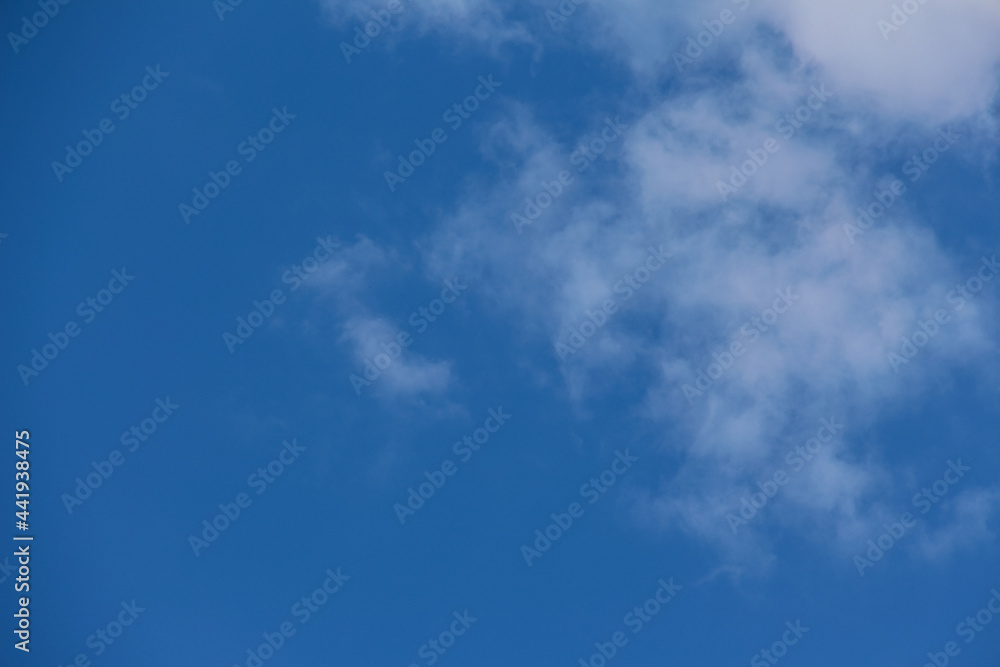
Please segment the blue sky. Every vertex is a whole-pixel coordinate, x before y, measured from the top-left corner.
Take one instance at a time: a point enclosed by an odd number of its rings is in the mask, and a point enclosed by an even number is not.
[[[6,665],[193,665],[747,665],[995,666],[1000,652],[998,551],[997,366],[997,73],[1000,12],[991,2],[909,3],[846,1],[581,2],[458,0],[262,3],[184,2],[148,7],[14,1],[0,8],[4,45],[0,262],[8,322],[3,331],[5,429],[31,431],[31,654],[13,649],[13,546],[0,557]]]

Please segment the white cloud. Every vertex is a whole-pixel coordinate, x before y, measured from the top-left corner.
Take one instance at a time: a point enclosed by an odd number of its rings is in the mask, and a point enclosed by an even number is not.
[[[873,3],[867,0],[718,0],[707,3],[667,3],[631,0],[624,2],[592,2],[590,12],[573,18],[581,23],[593,22],[593,33],[579,25],[580,32],[590,38],[590,44],[622,58],[643,78],[673,77],[702,86],[712,63],[726,58],[739,60],[769,47],[774,38],[760,33],[773,32],[791,48],[789,62],[807,66],[860,107],[867,107],[879,113],[935,125],[980,114],[988,109],[997,94],[997,65],[1000,60],[1000,5],[990,0],[929,0],[894,3],[917,12],[893,17],[893,3]],[[672,55],[684,52],[689,40],[702,32],[703,54],[679,73]],[[721,12],[731,11],[733,19],[716,37]],[[879,28],[879,20],[895,28],[892,19],[901,24],[897,30]]]
[[[893,116],[922,118],[933,125],[985,111],[997,92],[997,63],[1000,58],[1000,5],[989,0],[937,1],[896,3],[920,7],[897,31],[886,31],[887,40],[877,21],[891,22],[893,10],[891,5],[860,0],[825,0],[807,3],[787,0],[766,5],[767,14],[789,38],[799,56],[820,66],[831,78],[831,83],[846,91],[875,100],[879,107]]]
[[[548,348],[574,401],[601,394],[614,378],[627,377],[647,390],[642,412],[653,422],[669,424],[676,435],[663,443],[681,462],[638,507],[648,521],[682,527],[717,543],[733,557],[767,564],[769,532],[793,521],[820,541],[833,539],[843,550],[886,515],[875,494],[892,475],[876,457],[861,456],[852,444],[884,413],[920,396],[959,364],[979,373],[994,372],[984,361],[997,320],[994,297],[986,295],[957,313],[927,348],[896,374],[885,357],[923,320],[945,305],[948,290],[978,264],[978,256],[951,255],[906,196],[852,245],[843,228],[899,168],[873,167],[893,146],[923,149],[940,123],[955,123],[968,138],[951,155],[984,159],[1000,58],[1000,6],[988,1],[928,2],[886,41],[876,24],[892,10],[860,0],[681,3],[593,1],[581,7],[565,27],[585,44],[627,62],[636,76],[631,86],[651,101],[629,113],[627,133],[541,215],[519,235],[508,217],[571,164],[573,146],[558,144],[525,105],[509,104],[506,118],[485,134],[483,156],[497,165],[501,178],[473,186],[424,244],[426,266],[436,275],[490,276],[479,295],[521,324],[517,335]],[[723,518],[735,491],[775,470],[788,447],[820,416],[838,416],[850,423],[844,445],[827,451],[807,472],[808,489],[790,490],[773,519],[760,521],[735,543]],[[649,243],[665,243],[675,258],[587,347],[560,364],[553,350],[584,314],[614,294],[614,281],[638,265]],[[735,340],[745,340],[739,327],[771,305],[775,291],[789,288],[800,298],[786,315],[755,342],[729,373],[689,407],[681,389]],[[492,30],[492,44],[523,37],[523,28],[506,20],[507,5],[470,1],[428,3],[420,12],[421,30],[433,25],[475,39]],[[680,76],[670,56],[724,9],[734,10],[737,20]],[[716,184],[772,138],[781,148],[724,203]],[[812,86],[825,85],[835,94],[792,139],[783,138],[776,123],[807,100]],[[444,370],[415,369],[426,384],[443,383]],[[714,68],[725,58],[734,69],[722,80]],[[588,140],[603,119],[597,118],[577,135]],[[672,83],[666,96],[654,82]]]
[[[909,118],[871,123],[867,102],[856,108],[845,84],[805,128],[788,140],[776,132],[776,122],[807,100],[815,71],[791,71],[766,52],[745,55],[741,80],[672,96],[638,115],[622,143],[623,154],[583,175],[520,236],[507,217],[569,163],[567,147],[556,145],[522,106],[494,128],[483,154],[508,165],[514,155],[524,169],[464,200],[434,236],[426,257],[435,272],[482,270],[498,277],[488,297],[520,317],[527,335],[545,338],[550,349],[591,309],[613,294],[613,281],[637,264],[650,240],[665,241],[674,254],[673,265],[629,305],[631,311],[560,366],[572,398],[599,394],[610,376],[652,377],[644,412],[650,420],[672,424],[679,440],[665,443],[680,455],[683,463],[643,505],[656,521],[685,527],[758,564],[768,563],[767,533],[798,512],[809,518],[796,522],[819,540],[835,539],[845,549],[885,518],[876,493],[889,474],[878,460],[859,459],[849,446],[832,451],[810,468],[808,492],[786,494],[787,510],[755,525],[735,543],[723,518],[734,489],[774,471],[805,421],[833,415],[850,420],[849,442],[868,429],[881,413],[919,395],[957,365],[974,363],[990,350],[989,331],[996,319],[989,296],[953,316],[926,350],[896,374],[885,356],[924,319],[947,305],[946,292],[978,264],[978,256],[952,257],[940,247],[931,229],[901,201],[852,245],[843,230],[858,206],[867,205],[875,188],[887,185],[882,174],[857,168],[854,160],[876,136],[909,136]],[[739,327],[773,304],[775,291],[789,288],[798,298],[790,312],[749,347],[747,354],[691,408],[680,390],[736,339],[747,343]],[[715,184],[772,137],[781,148],[724,204]]]
[[[387,353],[385,345],[391,345],[400,331],[384,318],[356,315],[349,318],[343,325],[343,332],[339,340],[349,343],[353,349],[358,377],[365,377],[365,367],[370,364],[381,372],[366,391],[388,398],[426,394],[440,394],[448,389],[453,380],[450,363],[446,361],[431,362],[411,349],[403,348],[398,357],[392,357],[391,352]],[[379,364],[379,359],[388,359],[392,362],[383,370]]]
[[[970,548],[983,542],[992,543],[995,538],[995,517],[1000,505],[1000,489],[975,488],[963,492],[944,508],[945,515],[943,525],[936,529],[923,532],[919,537],[918,548],[927,558],[940,559],[947,557],[956,550]]]
[[[385,30],[370,29],[376,40],[394,43],[397,39],[410,38],[414,32],[419,36],[431,31],[446,31],[454,38],[480,47],[485,46],[493,53],[506,44],[528,43],[532,41],[528,32],[516,22],[507,20],[504,16],[508,4],[481,0],[399,0],[401,11],[389,14],[388,20],[382,13],[382,23],[389,22]],[[387,12],[388,0],[319,0],[325,16],[339,30],[346,30],[342,40],[349,43],[355,38],[354,28],[377,19],[372,13]]]
[[[344,246],[312,276],[306,285],[320,297],[320,302],[335,314],[339,332],[338,341],[349,348],[361,392],[370,393],[388,400],[443,394],[454,382],[450,361],[430,361],[411,347],[398,345],[400,330],[388,317],[373,313],[370,304],[370,286],[384,273],[399,265],[398,253],[380,247],[370,239],[359,236],[354,244]],[[365,373],[370,365],[377,378],[371,379]]]

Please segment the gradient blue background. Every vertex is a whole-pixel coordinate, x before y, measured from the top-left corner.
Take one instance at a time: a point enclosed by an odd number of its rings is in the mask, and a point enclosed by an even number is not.
[[[351,31],[327,23],[314,3],[244,3],[220,23],[208,1],[149,6],[71,2],[17,54],[0,48],[3,239],[0,249],[4,309],[2,383],[4,433],[30,428],[32,472],[32,654],[11,649],[13,592],[2,583],[3,664],[69,665],[93,632],[115,618],[120,602],[135,599],[146,611],[94,665],[243,665],[247,649],[288,619],[292,604],[321,584],[326,568],[341,568],[350,581],[266,665],[410,665],[422,643],[445,629],[453,612],[467,609],[479,620],[438,663],[442,665],[575,665],[620,629],[625,612],[653,595],[662,576],[685,586],[676,599],[612,661],[617,665],[736,665],[780,637],[785,621],[800,619],[812,630],[781,664],[911,666],[955,637],[950,628],[983,606],[999,580],[995,543],[928,565],[897,549],[861,580],[851,562],[789,534],[778,543],[777,565],[767,576],[735,580],[718,572],[719,554],[680,530],[647,530],[632,520],[629,499],[676,465],[662,445],[676,436],[637,417],[642,391],[626,383],[580,410],[559,386],[541,387],[531,380],[535,367],[558,376],[557,360],[546,345],[525,345],[509,316],[478,297],[476,285],[412,346],[423,355],[451,357],[459,382],[446,410],[414,399],[391,402],[356,396],[346,378],[358,368],[337,344],[339,322],[304,291],[293,293],[278,313],[288,326],[262,329],[230,355],[220,337],[281,281],[282,271],[311,252],[320,234],[351,243],[359,233],[398,252],[398,261],[370,284],[368,302],[405,328],[408,314],[437,295],[441,283],[421,270],[419,247],[442,208],[464,191],[466,175],[495,168],[478,154],[479,133],[502,109],[491,100],[392,196],[381,175],[393,154],[441,124],[441,111],[471,92],[479,75],[494,73],[505,99],[530,103],[575,137],[585,115],[618,112],[625,85],[621,65],[558,41],[538,64],[529,49],[507,48],[495,55],[454,46],[437,34],[415,35],[390,52],[376,44],[347,66],[337,46]],[[885,418],[875,432],[847,436],[877,443],[888,458],[916,459],[926,481],[936,479],[948,458],[962,457],[980,484],[997,478],[995,398],[956,376],[952,384]],[[943,242],[960,250],[996,247],[997,193],[946,165],[918,206],[932,210],[947,197]],[[580,499],[577,489],[627,446],[641,461],[530,569],[518,551],[553,513]],[[403,527],[391,508],[468,433],[499,405],[514,417]],[[185,226],[176,207],[235,155],[237,144],[266,124],[273,107],[285,107],[298,118],[202,213]],[[293,437],[308,450],[198,558],[186,538],[246,486],[246,478]],[[74,172],[58,183],[49,164],[109,112],[110,101],[140,82],[147,64],[170,75]],[[26,388],[14,370],[56,331],[123,266],[137,278]],[[181,407],[71,516],[59,497],[119,445],[119,436],[168,396]],[[1000,656],[1000,621],[956,657],[955,664],[988,667]],[[0,8],[0,28],[11,30],[35,5],[17,0]],[[901,512],[909,508],[909,490],[896,499]],[[291,323],[311,320],[311,335]],[[1,483],[4,504],[14,483]]]

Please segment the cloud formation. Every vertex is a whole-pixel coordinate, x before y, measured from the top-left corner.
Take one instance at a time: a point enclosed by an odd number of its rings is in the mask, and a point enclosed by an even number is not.
[[[596,116],[573,144],[562,144],[526,104],[509,102],[503,119],[486,131],[481,152],[502,177],[473,185],[422,246],[430,274],[491,275],[480,295],[521,323],[518,336],[547,348],[571,398],[582,405],[625,376],[642,388],[641,414],[652,423],[671,425],[677,435],[659,444],[680,461],[637,505],[643,520],[692,532],[723,546],[733,558],[766,564],[768,531],[790,523],[848,550],[886,516],[872,493],[893,478],[893,470],[855,445],[880,415],[925,392],[959,367],[988,376],[997,372],[991,358],[998,317],[993,292],[958,303],[952,294],[981,264],[980,248],[960,254],[942,245],[933,225],[911,202],[924,183],[905,173],[906,160],[938,144],[935,160],[947,158],[971,168],[993,158],[982,140],[995,137],[993,115],[1000,50],[1000,7],[986,1],[903,3],[913,11],[904,17],[862,0],[812,2],[738,0],[697,5],[632,1],[586,3],[563,28],[580,36],[582,48],[612,54],[631,69],[641,105],[625,109],[621,138],[594,144],[606,119]],[[735,544],[724,516],[739,493],[783,464],[783,455],[823,416],[848,422],[842,441],[824,450],[770,518],[748,528],[752,537]],[[471,1],[428,3],[421,11],[421,22],[471,37],[493,25],[494,35],[519,35],[530,24],[536,43],[566,48],[544,22],[510,21],[512,6]],[[568,355],[556,353],[574,329],[610,298],[623,307],[586,345]],[[626,301],[617,283],[641,265],[650,246],[664,244],[674,258]],[[947,314],[926,348],[900,368],[888,360],[941,310]],[[413,370],[426,386],[444,386],[447,369],[432,365]],[[681,69],[673,56],[705,30],[700,53]],[[978,501],[962,515],[981,519],[994,509]],[[581,151],[604,145],[580,171]],[[553,185],[565,171],[573,176],[555,195]],[[547,5],[519,6],[541,18]],[[940,132],[956,138],[941,149]],[[744,351],[726,362],[736,342]],[[787,295],[777,316],[776,294]]]

